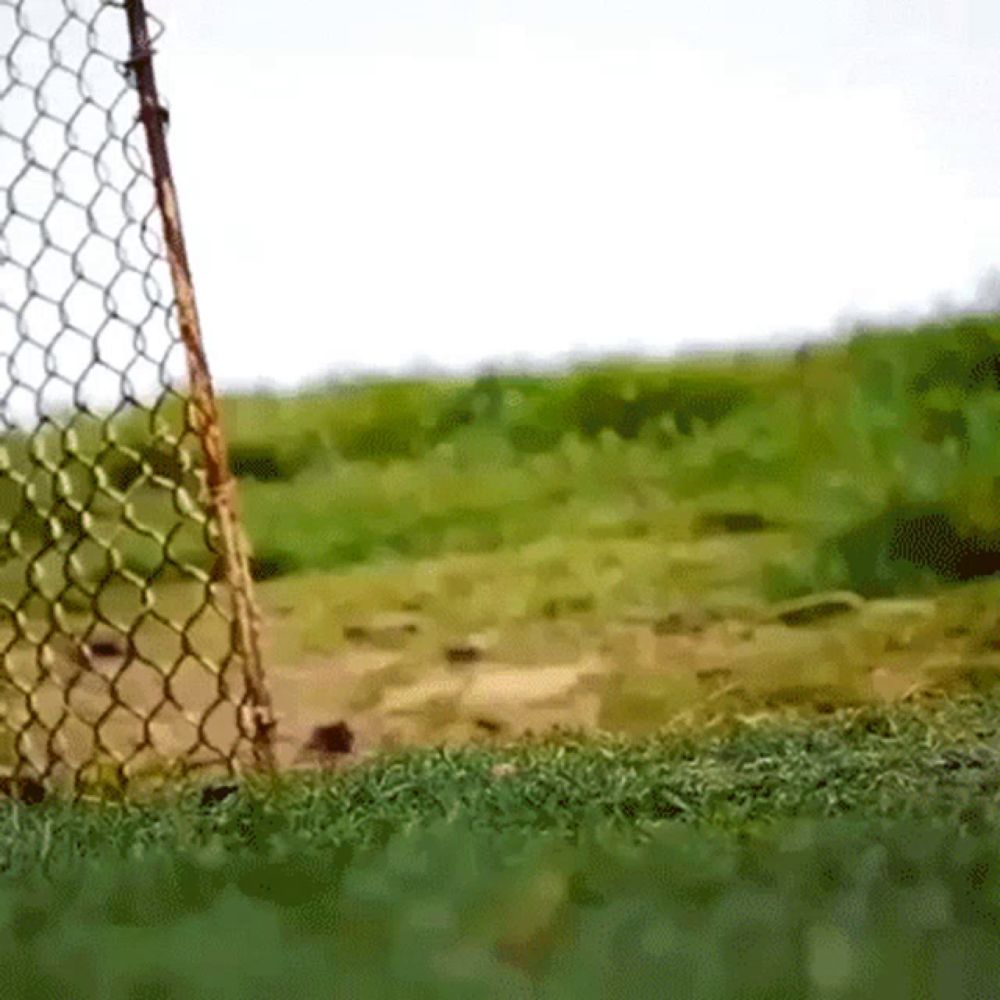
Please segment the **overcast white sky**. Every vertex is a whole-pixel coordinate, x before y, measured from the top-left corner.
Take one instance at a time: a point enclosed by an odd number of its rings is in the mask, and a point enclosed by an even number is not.
[[[777,335],[822,334],[848,315],[926,309],[944,294],[967,299],[981,274],[1000,260],[1000,9],[994,0],[685,0],[472,2],[468,0],[336,0],[159,0],[153,7],[167,23],[157,68],[172,111],[170,140],[211,361],[221,385],[281,384],[364,368],[397,371],[421,361],[456,369],[496,359],[553,359],[573,352],[670,351],[705,344],[751,344]]]

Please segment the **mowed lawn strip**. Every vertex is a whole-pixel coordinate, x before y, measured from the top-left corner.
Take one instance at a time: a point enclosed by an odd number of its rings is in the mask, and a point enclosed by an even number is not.
[[[779,820],[852,816],[868,819],[909,817],[958,823],[992,813],[1000,786],[1000,700],[993,696],[968,696],[909,705],[843,710],[822,718],[793,712],[728,721],[707,732],[692,728],[640,738],[560,733],[506,744],[388,751],[342,772],[305,772],[286,775],[273,782],[250,779],[212,796],[197,786],[156,800],[73,804],[55,799],[38,805],[9,802],[0,809],[0,864],[8,874],[46,863],[75,864],[90,856],[133,858],[151,851],[181,852],[203,849],[266,852],[278,841],[325,849],[379,844],[398,831],[447,819],[484,830],[550,833],[570,837],[593,820],[608,821],[641,834],[651,823],[678,822],[745,833]]]

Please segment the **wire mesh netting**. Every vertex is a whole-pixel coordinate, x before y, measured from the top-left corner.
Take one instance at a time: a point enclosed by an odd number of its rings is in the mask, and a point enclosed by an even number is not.
[[[0,769],[79,792],[97,782],[121,782],[198,767],[238,769],[249,760],[248,684],[233,612],[234,585],[222,568],[219,519],[206,486],[205,463],[186,381],[185,359],[139,109],[125,5],[97,0],[0,0],[0,669]]]

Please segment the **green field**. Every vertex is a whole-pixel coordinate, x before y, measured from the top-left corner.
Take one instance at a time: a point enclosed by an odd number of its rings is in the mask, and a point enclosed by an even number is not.
[[[967,577],[987,568],[997,545],[995,428],[999,409],[995,361],[1000,323],[974,318],[913,330],[872,330],[793,358],[790,354],[700,358],[668,364],[626,362],[583,368],[559,377],[496,375],[465,381],[398,381],[326,386],[291,397],[257,395],[223,399],[224,418],[260,578],[494,552],[556,537],[567,543],[614,538],[669,539],[679,532],[784,529],[809,549],[801,564],[772,572],[770,595],[802,592],[818,583],[848,587],[868,597],[910,590],[920,582],[912,566],[879,564],[898,522],[921,517],[940,542],[913,560],[938,577]],[[96,520],[115,511],[114,497],[125,495],[141,524],[160,529],[174,515],[164,484],[192,486],[175,449],[178,407],[168,402],[153,412],[126,410],[108,421],[120,446],[107,447],[97,417],[76,420],[72,434],[45,433],[33,443],[12,434],[4,440],[9,466],[27,471],[34,497],[26,505],[23,488],[5,478],[0,511],[25,540],[47,536],[46,518],[58,521],[67,542],[79,527],[65,496],[92,495]],[[137,529],[121,539],[128,566],[147,575],[157,570],[154,545],[141,545]],[[206,556],[193,532],[172,540],[171,551],[195,561]],[[973,553],[957,565],[947,542],[964,539]],[[87,468],[90,463],[100,469],[107,488]],[[755,514],[739,522],[724,515]],[[866,561],[855,550],[875,552]]]
[[[279,713],[280,759],[290,764],[314,726],[346,719],[359,744],[335,772],[285,774],[277,786],[247,784],[214,806],[199,806],[197,788],[164,802],[7,804],[0,813],[0,919],[7,930],[1,963],[10,996],[384,996],[985,997],[997,995],[999,818],[1000,540],[1000,320],[969,317],[912,330],[869,330],[805,353],[606,363],[557,375],[317,386],[296,396],[225,397],[223,410],[264,613],[266,666]],[[27,669],[29,642],[54,616],[81,633],[96,602],[107,630],[129,631],[148,586],[167,617],[189,619],[205,590],[171,563],[211,576],[213,559],[197,516],[197,482],[175,405],[76,419],[71,432],[8,433],[0,445],[0,632],[12,671]],[[150,628],[134,637],[149,660],[171,662],[184,651],[177,636]],[[208,648],[222,626],[196,622]],[[39,593],[22,602],[28,574]]]

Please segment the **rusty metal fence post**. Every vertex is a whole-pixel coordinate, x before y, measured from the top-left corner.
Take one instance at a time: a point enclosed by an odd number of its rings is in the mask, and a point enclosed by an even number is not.
[[[144,0],[125,0],[132,50],[128,65],[135,77],[159,210],[162,220],[167,256],[179,312],[179,325],[185,348],[190,384],[190,400],[195,426],[203,447],[211,505],[220,528],[226,576],[232,591],[238,652],[244,661],[252,720],[255,759],[259,767],[272,770],[274,763],[272,742],[274,719],[261,661],[259,611],[254,599],[245,539],[240,529],[235,482],[229,467],[228,453],[202,340],[200,323],[164,130],[166,116],[158,97]]]

